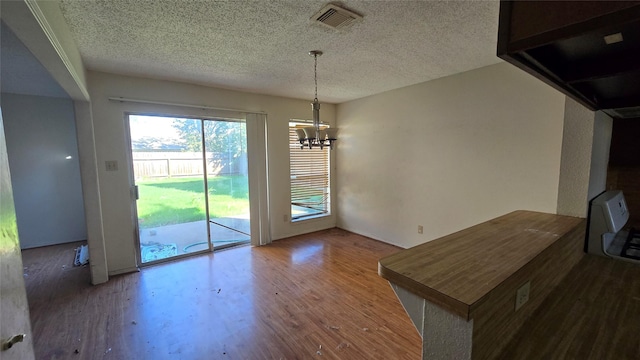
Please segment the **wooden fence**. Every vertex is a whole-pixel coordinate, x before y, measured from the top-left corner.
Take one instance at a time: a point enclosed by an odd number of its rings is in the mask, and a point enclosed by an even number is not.
[[[139,152],[133,151],[133,166],[136,179],[145,178],[166,178],[177,177],[200,176],[204,175],[204,169],[202,153],[198,152]],[[235,157],[230,153],[217,153],[209,152],[206,154],[207,160],[207,169],[208,175],[247,175],[247,170],[246,153],[241,156]]]

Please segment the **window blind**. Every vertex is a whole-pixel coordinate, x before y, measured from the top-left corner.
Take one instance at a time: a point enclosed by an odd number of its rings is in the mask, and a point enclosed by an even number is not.
[[[296,123],[289,128],[291,189],[292,220],[298,219],[309,216],[328,213],[330,208],[329,203],[330,186],[329,181],[329,151],[328,147],[321,150],[317,148],[310,149],[307,147],[300,149],[300,145],[295,129],[300,127],[309,126],[309,124],[300,123]]]

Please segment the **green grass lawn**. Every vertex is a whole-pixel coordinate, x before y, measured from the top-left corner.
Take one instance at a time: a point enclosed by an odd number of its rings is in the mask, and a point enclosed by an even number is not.
[[[169,178],[165,179],[148,180],[136,182],[139,188],[139,199],[137,203],[138,218],[141,228],[147,228],[202,220],[206,220],[204,189],[204,182],[202,178]],[[247,176],[211,176],[208,183],[209,189],[209,202],[210,218],[216,218],[249,214],[248,181]]]

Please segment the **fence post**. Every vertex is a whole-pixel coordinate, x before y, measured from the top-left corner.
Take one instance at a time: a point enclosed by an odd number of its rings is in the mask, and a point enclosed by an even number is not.
[[[173,177],[170,175],[172,175],[171,170],[171,158],[167,158],[167,168],[168,176],[169,178]]]

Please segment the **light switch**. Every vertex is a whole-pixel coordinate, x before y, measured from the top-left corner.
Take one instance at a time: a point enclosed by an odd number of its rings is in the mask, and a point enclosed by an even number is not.
[[[105,161],[106,169],[106,171],[117,171],[118,169],[118,162],[114,160],[109,160],[111,161]]]

